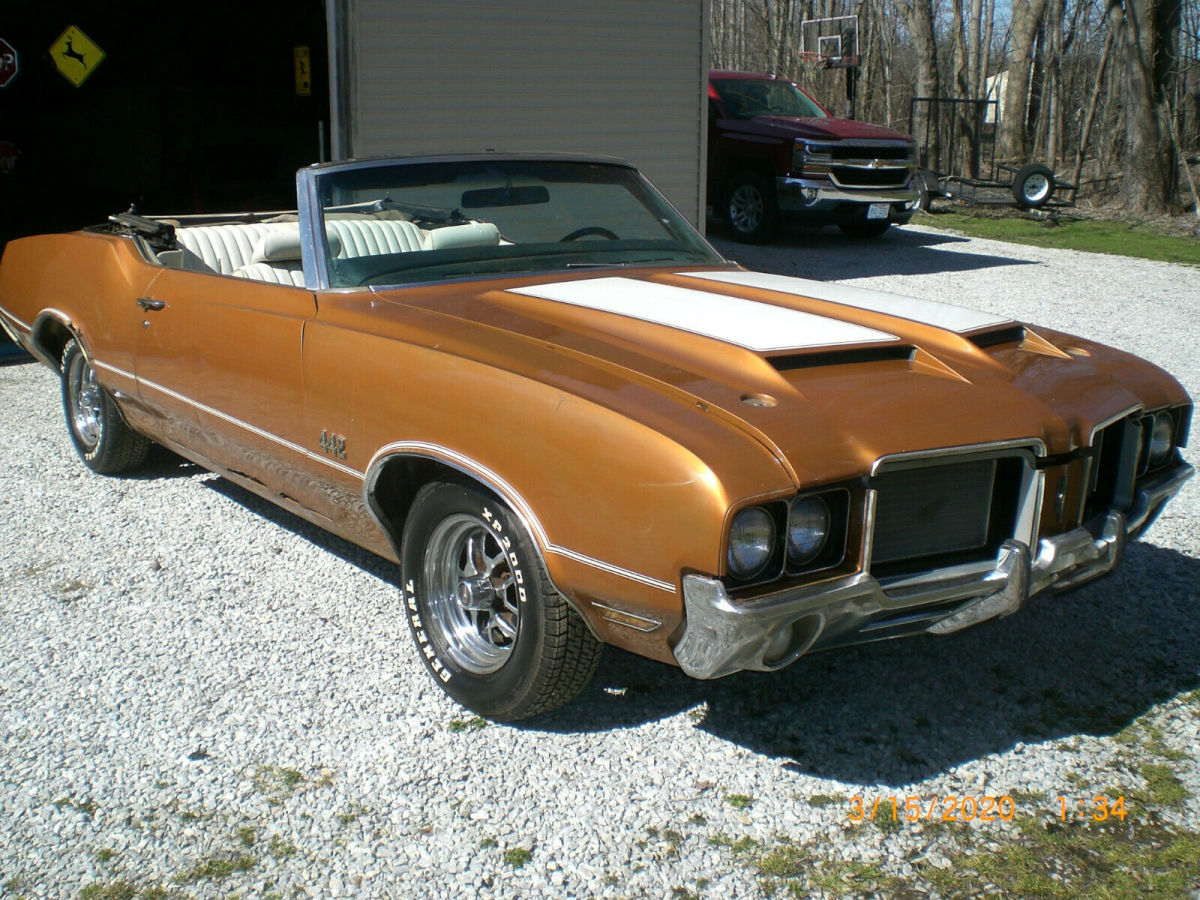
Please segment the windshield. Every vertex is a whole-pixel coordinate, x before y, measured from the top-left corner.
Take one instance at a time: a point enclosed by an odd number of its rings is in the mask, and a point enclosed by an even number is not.
[[[739,119],[749,119],[763,115],[790,117],[804,117],[827,118],[827,114],[816,103],[793,84],[787,81],[739,79],[713,79],[712,83],[730,116]]]
[[[720,264],[724,261],[634,169],[623,165],[574,161],[516,160],[500,158],[365,165],[335,170],[317,177],[331,287],[373,286],[589,267]]]

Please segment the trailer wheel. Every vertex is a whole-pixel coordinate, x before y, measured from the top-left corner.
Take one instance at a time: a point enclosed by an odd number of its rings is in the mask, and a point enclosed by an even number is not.
[[[1039,208],[1049,201],[1055,189],[1055,183],[1053,172],[1043,164],[1031,164],[1023,167],[1018,171],[1012,182],[1012,193],[1017,204],[1025,209]]]

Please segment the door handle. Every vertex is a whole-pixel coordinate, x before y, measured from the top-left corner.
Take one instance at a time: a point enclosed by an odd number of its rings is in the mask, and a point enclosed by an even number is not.
[[[137,300],[137,304],[146,311],[156,310],[162,310],[167,305],[164,301],[146,297],[142,297]]]

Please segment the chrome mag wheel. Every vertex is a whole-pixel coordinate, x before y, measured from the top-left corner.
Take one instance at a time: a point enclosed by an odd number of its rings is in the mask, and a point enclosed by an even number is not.
[[[103,435],[104,411],[102,390],[96,381],[94,369],[82,353],[77,353],[71,358],[67,379],[68,400],[71,418],[71,425],[82,444],[89,448],[93,448],[97,446]]]
[[[499,670],[509,659],[518,635],[520,612],[517,580],[505,549],[485,521],[473,515],[459,514],[443,519],[431,534],[424,557],[423,580],[428,589],[428,611],[445,646],[441,648],[452,663],[473,674],[485,675]]]

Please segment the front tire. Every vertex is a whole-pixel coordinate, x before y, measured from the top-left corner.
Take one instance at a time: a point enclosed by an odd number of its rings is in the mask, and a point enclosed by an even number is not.
[[[503,504],[471,488],[456,484],[432,483],[419,491],[404,527],[401,558],[407,619],[422,661],[439,686],[457,702],[480,715],[499,721],[514,721],[547,712],[574,699],[594,675],[602,647],[579,615],[551,585],[533,544],[514,515]]]
[[[724,193],[724,209],[725,217],[734,238],[740,242],[757,244],[766,242],[774,235],[778,214],[776,200],[772,184],[766,177],[752,172],[744,172],[732,178]]]
[[[117,474],[138,469],[145,461],[152,442],[128,427],[111,396],[96,380],[95,370],[77,340],[72,339],[66,344],[61,358],[62,400],[69,433],[77,453],[88,468],[99,474]]]

